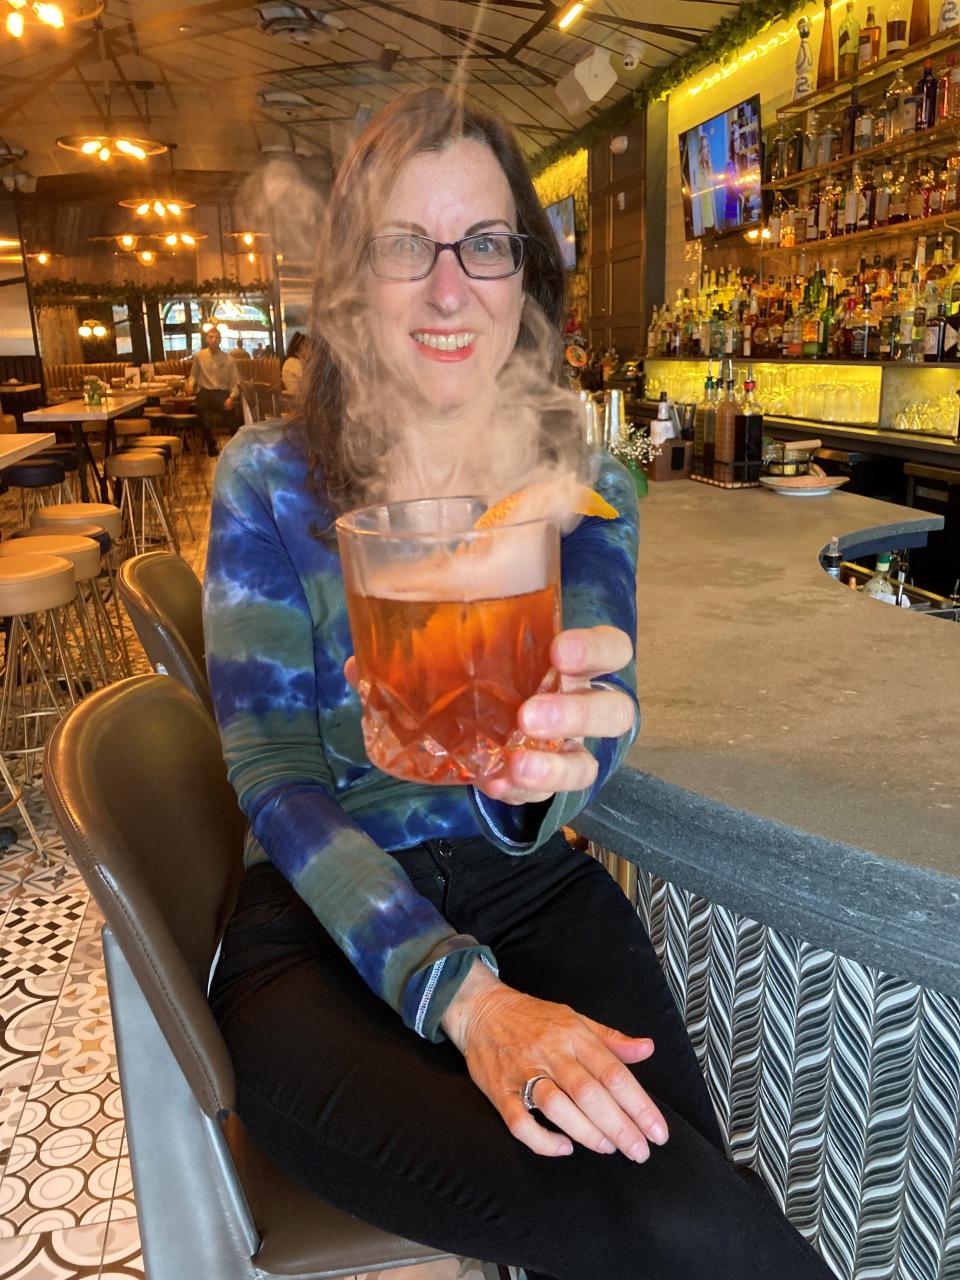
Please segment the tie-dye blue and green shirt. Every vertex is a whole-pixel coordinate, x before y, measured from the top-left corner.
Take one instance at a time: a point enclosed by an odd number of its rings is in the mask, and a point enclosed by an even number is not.
[[[598,779],[589,791],[558,794],[546,805],[518,808],[491,801],[468,787],[434,787],[399,781],[374,768],[364,752],[359,698],[342,673],[352,647],[336,543],[315,535],[330,523],[308,487],[306,452],[277,422],[244,427],[226,447],[217,466],[206,571],[204,609],[209,679],[231,781],[249,821],[247,863],[268,859],[285,875],[367,982],[418,1034],[438,1041],[440,1018],[477,957],[496,969],[495,955],[481,941],[456,932],[431,903],[418,894],[390,852],[430,839],[484,836],[511,854],[530,853],[581,810],[619,764],[631,738],[587,740],[599,763]],[[637,504],[629,472],[605,455],[596,488],[622,513],[617,520],[584,519],[560,544],[564,626],[615,625],[636,639]],[[634,663],[606,678],[635,697]]]

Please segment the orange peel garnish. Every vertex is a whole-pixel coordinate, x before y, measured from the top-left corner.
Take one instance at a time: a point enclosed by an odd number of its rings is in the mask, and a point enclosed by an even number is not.
[[[535,499],[536,486],[519,490],[501,499],[486,510],[474,523],[474,529],[494,528],[507,523],[522,505],[528,505],[527,499]],[[616,519],[620,513],[596,491],[582,485],[577,487],[571,509],[580,515],[598,517],[604,519]],[[529,503],[531,510],[523,513],[524,518],[536,519],[542,512],[535,509],[539,504],[534,500]],[[549,509],[549,501],[545,504]]]

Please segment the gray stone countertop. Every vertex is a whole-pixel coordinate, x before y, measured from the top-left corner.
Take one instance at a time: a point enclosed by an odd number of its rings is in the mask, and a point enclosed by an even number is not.
[[[863,597],[826,575],[818,556],[835,532],[848,559],[871,544],[895,548],[916,532],[940,527],[938,516],[840,492],[818,498],[784,497],[762,489],[727,491],[685,480],[652,485],[640,505],[638,681],[644,724],[627,760],[634,769],[700,797],[831,842],[946,876],[960,875],[960,626]]]

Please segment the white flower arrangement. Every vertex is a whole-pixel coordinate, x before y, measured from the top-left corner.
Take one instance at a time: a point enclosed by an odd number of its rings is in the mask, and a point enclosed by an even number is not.
[[[611,446],[611,451],[615,457],[626,464],[641,468],[654,460],[661,453],[661,447],[654,444],[649,435],[635,428],[624,435]]]

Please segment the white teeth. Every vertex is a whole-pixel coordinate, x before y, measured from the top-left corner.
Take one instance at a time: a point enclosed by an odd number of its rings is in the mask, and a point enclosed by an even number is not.
[[[472,332],[464,332],[446,335],[440,334],[433,334],[420,331],[416,331],[412,335],[415,341],[436,350],[445,351],[452,351],[464,348],[474,342],[476,338],[476,334]]]

